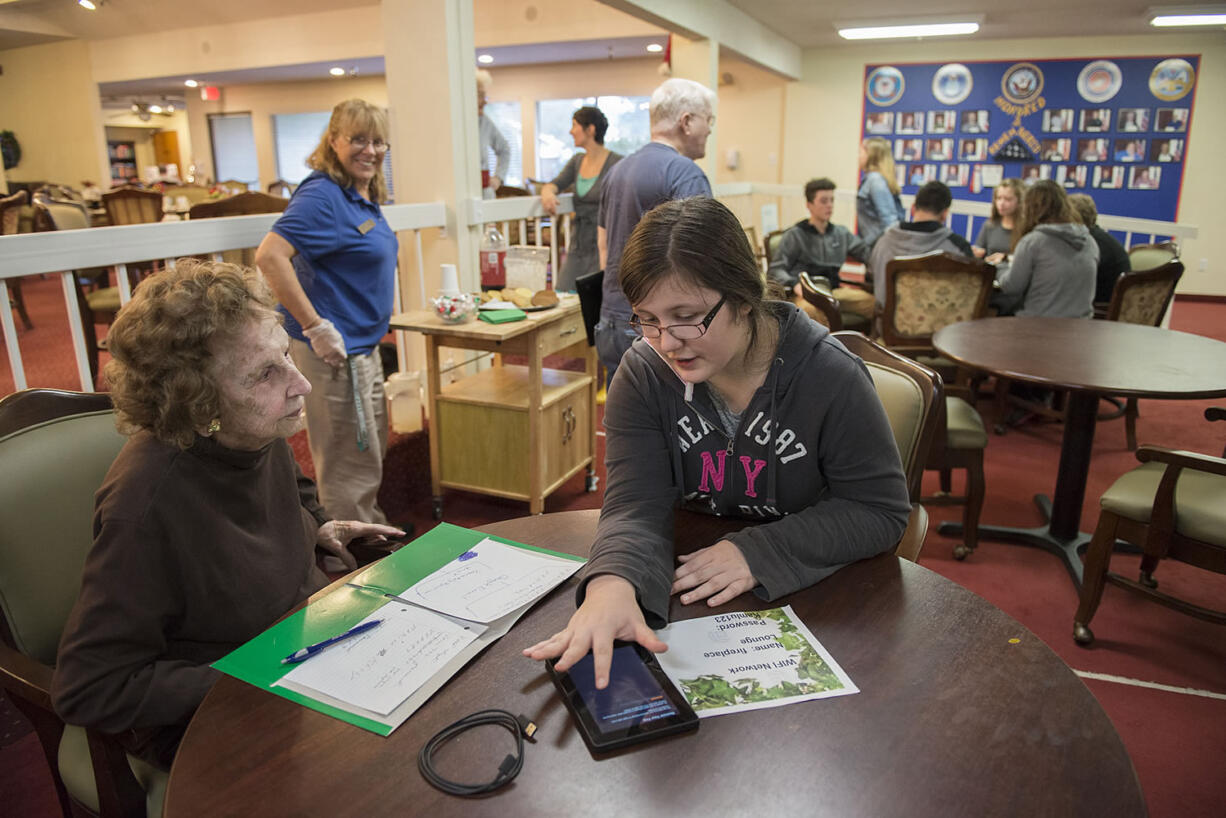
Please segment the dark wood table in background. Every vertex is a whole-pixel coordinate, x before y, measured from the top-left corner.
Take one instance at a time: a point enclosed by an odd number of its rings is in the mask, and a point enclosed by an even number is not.
[[[1118,735],[1090,691],[1047,646],[1004,612],[935,573],[889,554],[848,566],[818,585],[767,605],[747,593],[719,611],[754,609],[790,604],[862,690],[854,695],[705,719],[696,733],[664,739],[597,759],[588,752],[541,665],[523,657],[520,650],[563,627],[573,611],[574,579],[556,590],[461,672],[391,736],[383,738],[225,676],[214,686],[190,724],[171,774],[165,809],[167,817],[232,815],[600,816],[759,815],[924,816],[1145,815],[1137,777]],[[535,743],[526,744],[523,770],[511,785],[484,799],[465,799],[444,794],[428,786],[415,767],[418,750],[431,735],[459,717],[487,707],[525,713],[539,724]],[[555,550],[586,555],[599,512],[578,511],[517,519],[482,527],[483,531]],[[507,734],[486,729],[462,734],[437,756],[439,771],[455,780],[487,781],[511,744]],[[717,524],[687,515],[678,525],[679,552],[710,544]],[[706,606],[680,606],[674,597],[672,619],[711,614]]]
[[[1027,317],[1005,317],[962,322],[942,328],[932,337],[935,349],[962,365],[999,376],[1044,386],[1068,393],[1056,487],[1052,499],[1036,494],[1035,501],[1050,523],[1034,529],[979,525],[979,538],[1039,547],[1060,556],[1077,586],[1081,585],[1083,566],[1079,552],[1089,543],[1090,535],[1079,530],[1100,396],[1160,399],[1199,399],[1226,395],[1226,343],[1202,336],[1153,327],[1103,320]],[[961,523],[942,523],[939,532],[961,537]]]

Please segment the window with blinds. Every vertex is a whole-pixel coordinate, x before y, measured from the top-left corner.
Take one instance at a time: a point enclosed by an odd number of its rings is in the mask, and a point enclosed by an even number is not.
[[[208,120],[215,175],[217,181],[233,180],[243,182],[253,187],[258,187],[259,181],[258,164],[254,139],[251,114],[247,113],[209,114]]]

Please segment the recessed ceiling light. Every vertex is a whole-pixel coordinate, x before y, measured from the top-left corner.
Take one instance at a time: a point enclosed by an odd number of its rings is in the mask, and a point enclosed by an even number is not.
[[[162,113],[162,106],[155,104],[151,104],[148,109],[152,113]]]
[[[646,46],[646,51],[653,53],[658,53],[663,51],[663,45],[656,43],[651,43]]]
[[[176,109],[174,105],[172,104],[168,104],[164,110],[168,113],[174,113]]]
[[[1148,14],[1151,26],[1160,27],[1209,26],[1221,26],[1226,25],[1226,7],[1218,6],[1207,7],[1159,8],[1149,8]]]
[[[92,0],[78,0],[78,4],[84,8],[90,10],[96,10],[97,6]]]
[[[838,34],[845,39],[857,40],[903,38],[913,38],[975,34],[979,29],[979,22],[944,22],[942,23],[925,23],[879,26],[865,25],[861,26],[850,24],[846,28],[839,24]]]
[[[198,82],[193,79],[187,79],[184,83],[185,86],[191,88],[195,88],[198,86]]]
[[[346,72],[344,68],[339,66],[335,66],[329,69],[329,74],[333,76],[338,77],[344,76]]]
[[[482,54],[477,57],[477,61],[482,64],[490,64],[494,63],[495,59],[492,55],[488,54]]]

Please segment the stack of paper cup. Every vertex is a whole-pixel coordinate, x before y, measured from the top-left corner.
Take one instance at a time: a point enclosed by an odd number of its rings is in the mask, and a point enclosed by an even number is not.
[[[440,294],[448,296],[458,296],[460,292],[456,265],[452,264],[441,264],[441,283]]]

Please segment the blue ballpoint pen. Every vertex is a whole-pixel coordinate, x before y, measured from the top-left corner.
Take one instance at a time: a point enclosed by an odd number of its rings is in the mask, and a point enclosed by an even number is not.
[[[329,646],[336,643],[367,631],[382,623],[382,618],[360,624],[343,633],[309,646],[299,649],[282,660],[283,664],[298,663],[315,655]]]

